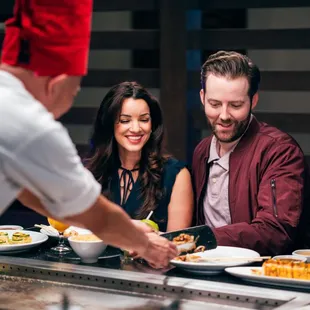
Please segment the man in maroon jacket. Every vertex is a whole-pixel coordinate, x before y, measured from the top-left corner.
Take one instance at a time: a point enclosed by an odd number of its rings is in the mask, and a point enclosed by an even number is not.
[[[225,52],[221,51],[210,56],[202,67],[201,74],[202,87],[200,95],[207,119],[212,129],[213,135],[202,140],[195,150],[193,158],[193,180],[196,196],[196,224],[207,224],[213,229],[219,245],[234,246],[248,248],[258,251],[262,255],[273,255],[290,252],[295,246],[303,246],[299,234],[307,235],[303,228],[309,228],[309,205],[305,206],[306,183],[308,176],[303,153],[294,139],[276,128],[260,122],[253,116],[252,111],[258,103],[258,89],[260,81],[260,72],[257,66],[247,57],[235,52]]]

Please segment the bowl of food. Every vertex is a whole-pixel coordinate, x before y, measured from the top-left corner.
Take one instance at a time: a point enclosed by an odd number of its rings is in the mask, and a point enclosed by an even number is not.
[[[306,258],[305,257],[301,257],[294,255],[277,255],[279,256],[275,256],[271,259],[278,261],[280,261],[284,263],[288,263],[301,262],[306,262]]]
[[[104,242],[95,235],[90,233],[91,234],[86,234],[70,236],[68,239],[69,242],[71,247],[76,254],[80,257],[82,262],[85,263],[96,263],[98,260],[99,256],[103,253],[107,246]]]
[[[40,225],[36,224],[35,227],[37,227],[41,228],[40,231],[42,233],[48,236],[50,241],[54,243],[58,242],[59,238],[59,233],[56,229],[51,226],[44,225],[42,224]],[[65,230],[63,234],[65,243],[68,244],[69,244],[68,239],[69,237],[77,235],[90,234],[91,232],[92,231],[83,228],[72,226],[71,226]]]
[[[307,263],[310,263],[310,249],[298,249],[300,250],[295,250],[292,254],[295,256],[305,258]]]

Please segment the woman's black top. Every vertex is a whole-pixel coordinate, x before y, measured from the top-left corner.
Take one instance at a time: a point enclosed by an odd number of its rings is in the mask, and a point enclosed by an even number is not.
[[[110,189],[112,196],[112,200],[123,208],[131,218],[136,218],[138,210],[142,207],[143,201],[141,197],[141,188],[140,177],[139,175],[135,183],[132,177],[131,172],[121,167],[121,171],[120,176],[117,169],[114,173],[110,185]],[[168,211],[168,204],[169,206],[172,191],[176,178],[176,177],[181,170],[187,166],[184,163],[170,157],[165,164],[162,177],[163,196],[158,203],[151,218],[151,220],[155,221],[159,226],[160,231],[166,231],[167,227]],[[124,197],[127,196],[127,200],[121,202],[121,185],[124,189]],[[126,174],[130,177],[125,178]],[[126,194],[128,191],[128,196]]]

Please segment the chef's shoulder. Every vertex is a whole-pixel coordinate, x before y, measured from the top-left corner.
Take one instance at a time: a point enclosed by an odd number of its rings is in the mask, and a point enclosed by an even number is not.
[[[0,143],[1,147],[13,152],[32,142],[36,139],[41,138],[45,135],[48,134],[54,130],[58,131],[61,130],[66,131],[59,122],[55,121],[52,114],[47,111],[47,110],[40,102],[29,96],[22,96],[17,93],[8,92],[3,94],[0,99]]]

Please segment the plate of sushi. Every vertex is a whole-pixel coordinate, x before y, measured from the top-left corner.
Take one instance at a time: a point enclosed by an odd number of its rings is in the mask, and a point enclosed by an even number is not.
[[[48,240],[48,236],[41,233],[32,231],[24,230],[18,231],[20,230],[14,230],[10,231],[6,230],[0,230],[0,254],[15,253],[25,251],[39,245]]]
[[[267,260],[263,263],[262,267],[253,267],[249,266],[245,267],[234,267],[226,268],[225,271],[230,274],[237,277],[249,282],[259,283],[267,285],[310,289],[310,263],[308,263],[296,256],[290,257],[275,257],[271,259]]]

